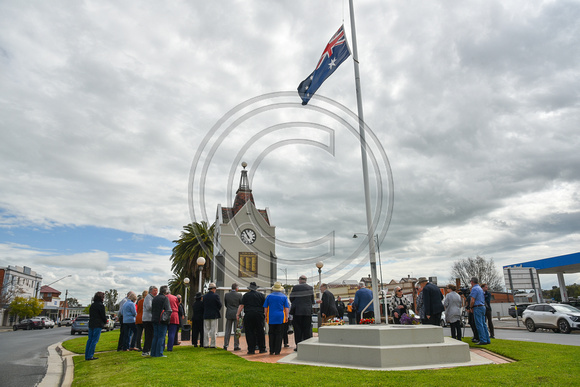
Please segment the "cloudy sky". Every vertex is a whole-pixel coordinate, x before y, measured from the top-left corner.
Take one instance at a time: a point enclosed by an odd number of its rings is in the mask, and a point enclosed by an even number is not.
[[[308,1],[50,1],[4,1],[0,2],[0,238],[0,265],[28,266],[43,275],[45,285],[71,274],[53,286],[87,304],[95,291],[116,288],[120,293],[166,282],[171,276],[169,256],[183,226],[193,220],[214,220],[217,203],[230,204],[239,181],[240,161],[248,161],[254,197],[259,208],[268,207],[280,242],[276,252],[291,281],[300,273],[315,274],[314,261],[323,254],[328,279],[358,279],[369,274],[363,239],[352,239],[353,232],[365,233],[366,225],[359,141],[342,119],[357,127],[345,109],[357,112],[352,56],[323,85],[306,108],[290,93],[314,68],[326,43],[343,22],[352,48],[348,2],[326,0]],[[449,280],[451,264],[460,258],[482,256],[495,259],[496,267],[577,252],[580,238],[580,97],[580,3],[573,1],[360,1],[355,1],[356,22],[365,123],[378,142],[371,146],[376,163],[369,162],[372,208],[377,220],[384,280],[412,276],[436,276],[442,281]],[[557,284],[555,276],[540,276],[544,289]],[[579,273],[566,275],[566,282],[580,282]],[[389,175],[394,181],[394,191],[388,187]],[[389,170],[380,149],[388,156]],[[394,197],[392,213],[387,203]],[[334,111],[334,118],[320,111]]]

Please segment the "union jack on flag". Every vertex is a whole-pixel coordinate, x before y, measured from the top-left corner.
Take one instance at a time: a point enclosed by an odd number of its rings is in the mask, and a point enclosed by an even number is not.
[[[321,56],[315,69],[305,80],[301,82],[297,89],[300,97],[303,100],[302,105],[306,105],[317,90],[328,77],[337,69],[339,65],[347,59],[351,55],[346,39],[343,24],[329,41]]]

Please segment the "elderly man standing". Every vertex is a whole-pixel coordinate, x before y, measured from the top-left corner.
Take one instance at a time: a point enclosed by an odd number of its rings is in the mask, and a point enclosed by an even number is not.
[[[242,294],[238,292],[239,288],[237,283],[233,283],[230,291],[224,297],[224,302],[226,310],[226,322],[225,329],[224,344],[223,349],[227,350],[230,340],[231,332],[232,334],[232,327],[234,331],[234,351],[240,350],[239,343],[239,337],[235,333],[238,325],[236,315],[242,298]]]
[[[431,283],[424,277],[420,277],[418,281],[422,289],[424,314],[425,314],[426,324],[431,325],[440,326],[442,313],[444,309],[443,302],[443,295],[438,287],[432,283]]]
[[[373,295],[371,290],[365,287],[365,282],[359,282],[359,288],[355,294],[354,302],[354,306],[357,312],[357,321],[363,318],[367,318],[369,319],[374,317]],[[368,307],[361,316],[361,312],[368,306]]]
[[[298,343],[311,337],[312,337],[312,306],[315,302],[313,287],[307,284],[307,278],[304,274],[299,277],[299,285],[294,286],[290,295],[291,309],[290,313],[293,315],[293,320],[296,348],[293,350],[297,351]]]
[[[204,340],[203,344],[204,348],[215,348],[216,346],[217,322],[221,315],[220,311],[222,307],[219,295],[216,292],[216,287],[215,283],[210,283],[208,287],[208,293],[204,295],[203,299],[204,303]]]
[[[477,327],[477,331],[479,336],[479,340],[478,345],[485,345],[490,344],[490,340],[487,326],[485,320],[486,316],[486,312],[485,299],[484,292],[477,282],[479,282],[477,277],[472,277],[471,280],[472,289],[470,294],[471,300],[470,305],[474,315],[475,323]]]
[[[320,287],[320,291],[322,292],[322,296],[320,301],[316,301],[320,303],[320,310],[322,319],[322,323],[326,323],[337,315],[338,313],[333,293],[328,290],[327,284],[323,283]]]
[[[124,336],[125,338],[125,327],[123,324],[123,318],[122,309],[124,305],[128,300],[130,298],[128,298],[132,292],[131,291],[127,293],[127,296],[122,299],[119,304],[118,315],[118,320],[120,324],[120,335],[118,341],[117,351],[122,351]]]
[[[152,309],[152,302],[154,297],[158,295],[158,287],[151,285],[149,289],[148,293],[144,300],[143,305],[143,314],[142,319],[145,339],[142,351],[142,356],[149,356],[150,354],[153,337]]]

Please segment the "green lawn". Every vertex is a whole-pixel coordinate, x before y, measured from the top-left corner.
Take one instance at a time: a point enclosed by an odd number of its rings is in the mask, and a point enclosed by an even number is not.
[[[174,352],[164,352],[169,358],[158,358],[142,357],[140,352],[116,352],[119,330],[102,334],[96,351],[112,351],[97,354],[99,360],[86,362],[83,356],[75,356],[74,386],[193,386],[197,385],[212,386],[296,386],[345,385],[367,385],[436,386],[461,385],[465,386],[492,385],[534,386],[539,385],[564,386],[580,385],[580,365],[578,361],[579,348],[575,346],[508,341],[496,339],[486,349],[518,361],[508,364],[433,370],[407,371],[373,371],[251,362],[221,349],[207,349],[190,347],[174,347]],[[72,352],[83,353],[87,336],[66,341],[63,346]]]

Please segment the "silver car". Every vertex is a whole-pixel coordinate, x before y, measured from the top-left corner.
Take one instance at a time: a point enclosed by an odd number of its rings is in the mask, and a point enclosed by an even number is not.
[[[73,322],[71,326],[71,336],[78,332],[79,336],[82,332],[87,332],[88,334],[89,326],[89,315],[79,315]]]
[[[54,328],[55,324],[54,321],[47,317],[41,316],[42,317],[38,317],[43,321],[43,324],[46,329],[53,328]]]
[[[580,310],[572,306],[564,304],[536,304],[527,307],[527,309],[523,312],[522,317],[528,331],[533,332],[538,328],[552,329],[554,332],[569,333],[574,329],[580,329]]]

